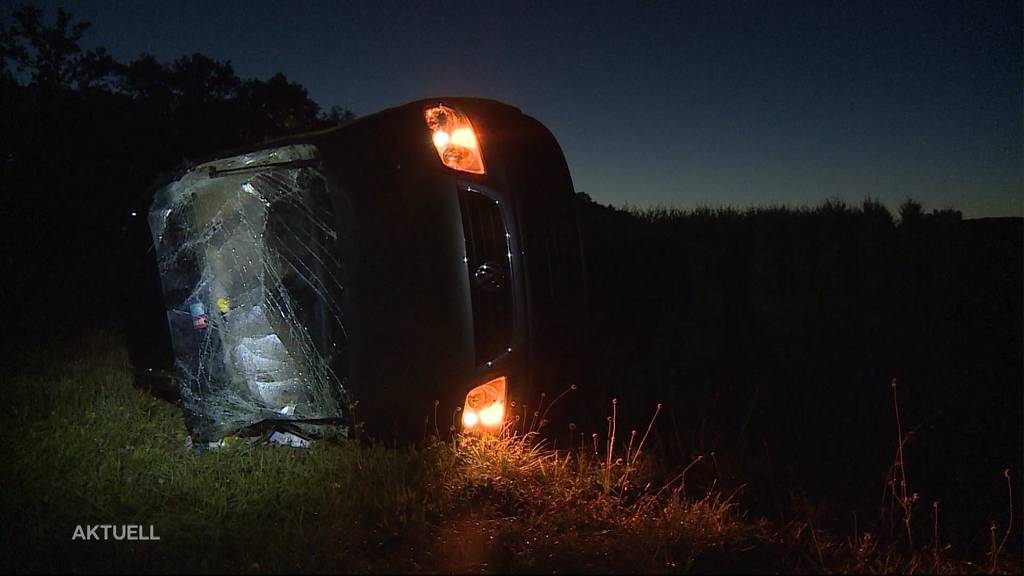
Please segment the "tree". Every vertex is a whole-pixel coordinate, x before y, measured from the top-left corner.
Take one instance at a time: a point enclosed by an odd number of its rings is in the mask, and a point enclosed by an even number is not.
[[[12,13],[13,24],[4,26],[0,39],[0,59],[5,75],[10,78],[15,76],[9,68],[13,64],[17,74],[28,73],[31,79],[30,84],[47,89],[67,89],[75,87],[83,87],[94,79],[97,70],[114,62],[103,49],[82,51],[79,42],[90,24],[86,22],[76,21],[72,15],[59,7],[55,22],[51,27],[43,22],[43,11],[36,6],[23,5]]]
[[[309,98],[306,89],[299,84],[289,81],[284,74],[278,73],[267,80],[253,79],[245,82],[240,91],[239,97],[240,103],[247,111],[251,129],[255,132],[263,132],[252,134],[256,138],[266,138],[309,129],[315,126],[319,117],[319,106]]]
[[[324,128],[343,124],[352,120],[356,117],[353,112],[338,105],[332,105],[330,109],[326,112],[321,112],[318,119],[318,123]]]
[[[16,66],[19,57],[21,57],[22,48],[15,40],[12,27],[9,27],[6,23],[0,22],[0,86],[14,86],[16,82],[13,72],[11,69],[12,65]]]
[[[80,59],[75,80],[78,89],[83,91],[96,90],[107,92],[114,91],[123,72],[124,65],[114,60],[103,46],[84,52]]]
[[[240,79],[230,61],[221,61],[197,52],[164,64],[148,53],[126,63],[115,60],[103,47],[84,51],[79,43],[91,26],[60,8],[51,20],[40,7],[20,6],[0,23],[0,89],[0,132],[8,137],[0,140],[1,167],[9,177],[16,174],[24,184],[39,188],[45,185],[60,193],[76,187],[100,189],[122,188],[125,195],[135,194],[152,175],[192,158],[296,132],[336,125],[355,117],[349,110],[336,106],[324,113],[303,87],[280,72],[268,79]],[[121,186],[96,173],[109,165],[131,166]],[[91,142],[92,146],[81,147],[80,142]],[[51,163],[61,159],[58,170]]]
[[[220,62],[200,53],[195,53],[189,56],[178,58],[171,66],[169,72],[169,80],[175,94],[184,102],[197,103],[220,100],[230,100],[238,97],[241,81],[236,74],[230,61]]]
[[[924,212],[923,207],[919,202],[912,198],[907,198],[899,207],[898,211],[900,216],[900,227],[912,226],[911,227],[919,225],[924,220]]]

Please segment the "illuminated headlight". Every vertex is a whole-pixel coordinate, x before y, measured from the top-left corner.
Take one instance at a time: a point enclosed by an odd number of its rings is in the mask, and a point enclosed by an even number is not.
[[[478,174],[485,174],[482,156],[476,134],[467,116],[460,111],[445,105],[438,105],[425,110],[426,123],[431,132],[432,141],[442,162],[451,169]]]
[[[497,431],[504,421],[507,386],[507,378],[499,377],[472,389],[466,396],[462,418],[464,430],[469,431],[477,430],[490,431]]]

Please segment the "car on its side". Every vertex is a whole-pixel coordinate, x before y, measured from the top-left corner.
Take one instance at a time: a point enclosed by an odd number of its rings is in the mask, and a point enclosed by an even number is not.
[[[583,268],[572,181],[560,147],[548,128],[515,108],[489,99],[433,98],[393,108],[327,130],[303,134],[223,153],[194,164],[156,185],[149,215],[178,385],[188,428],[196,442],[210,442],[261,423],[363,422],[372,437],[419,439],[427,428],[495,431],[515,416],[510,407],[542,390],[567,385],[577,377],[584,306]]]

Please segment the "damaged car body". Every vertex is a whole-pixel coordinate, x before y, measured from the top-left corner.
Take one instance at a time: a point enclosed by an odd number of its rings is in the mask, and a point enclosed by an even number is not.
[[[569,384],[576,376],[584,301],[582,259],[571,178],[558,142],[542,124],[512,107],[489,99],[440,98],[406,104],[324,131],[300,135],[225,153],[192,166],[158,185],[148,212],[181,401],[190,433],[198,442],[210,442],[260,424],[364,423],[371,437],[417,439],[429,430],[494,431],[513,418],[508,409],[517,398],[529,398],[539,390]]]

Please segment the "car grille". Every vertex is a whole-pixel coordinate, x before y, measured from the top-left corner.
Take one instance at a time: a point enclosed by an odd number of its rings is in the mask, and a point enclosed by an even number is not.
[[[472,190],[465,190],[460,193],[460,204],[466,248],[466,260],[471,289],[476,363],[482,367],[509,349],[511,345],[514,321],[511,257],[509,238],[499,203],[486,195]]]

